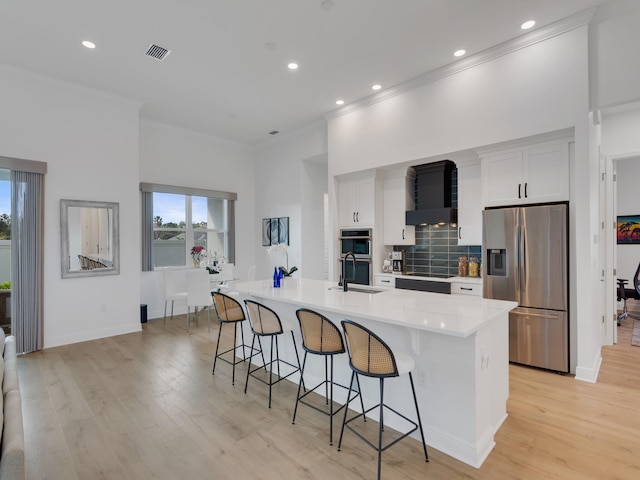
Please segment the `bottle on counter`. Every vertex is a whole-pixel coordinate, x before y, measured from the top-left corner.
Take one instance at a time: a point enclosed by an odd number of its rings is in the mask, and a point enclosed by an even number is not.
[[[479,275],[479,265],[476,257],[471,257],[469,261],[468,272],[469,270],[469,276],[472,277],[478,277]]]
[[[469,276],[468,275],[468,261],[467,257],[459,257],[458,270],[458,276],[463,277]]]
[[[280,275],[279,270],[276,266],[274,269],[273,280],[273,287],[275,288],[279,288],[280,286]]]

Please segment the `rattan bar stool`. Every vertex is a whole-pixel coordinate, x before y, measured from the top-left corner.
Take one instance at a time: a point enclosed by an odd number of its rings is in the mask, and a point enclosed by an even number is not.
[[[333,446],[333,417],[346,406],[344,404],[335,411],[333,407],[333,385],[346,389],[349,387],[334,382],[334,355],[345,353],[346,351],[342,335],[337,326],[324,316],[314,311],[302,308],[296,311],[302,334],[302,346],[305,352],[303,358],[302,368],[296,401],[292,421],[294,425],[299,402],[329,416],[329,443]],[[324,356],[325,370],[325,379],[316,386],[301,394],[304,387],[303,379],[308,353]],[[305,397],[323,386],[325,387],[324,396],[328,411],[306,401]],[[361,399],[362,412],[364,407]],[[356,396],[360,396],[359,389]]]
[[[219,331],[213,365],[212,374],[215,374],[216,363],[218,359],[232,365],[232,385],[235,385],[235,368],[237,364],[246,361],[247,357],[246,352],[246,348],[251,348],[245,344],[242,322],[246,320],[244,310],[240,302],[228,295],[218,292],[212,292],[213,301],[219,324]],[[219,353],[219,351],[223,324],[233,324],[234,331],[233,340],[233,347],[224,351]],[[242,344],[237,345],[237,333],[238,327],[240,328]],[[222,357],[229,352],[233,352],[232,361]],[[237,359],[236,350],[242,348],[242,357]]]
[[[301,370],[298,352],[293,331],[294,326],[293,322],[280,319],[276,312],[264,305],[251,300],[245,300],[245,303],[253,335],[251,347],[252,351],[251,358],[258,354],[252,352],[257,351],[262,356],[263,364],[264,365],[252,368],[250,364],[247,373],[245,388],[245,394],[247,391],[249,377],[252,376],[263,383],[269,385],[269,408],[271,408],[272,390],[272,386]],[[291,333],[297,364],[297,366],[287,361],[280,358],[278,347],[278,336],[289,332]],[[271,346],[270,349],[270,361],[265,363],[260,337],[270,337]],[[263,369],[267,372],[267,366],[269,367],[268,374],[268,381],[254,375],[253,374],[259,370]],[[285,366],[287,370],[293,369],[283,376],[281,373],[281,365]],[[276,364],[277,372],[277,378],[274,382],[273,365]],[[254,346],[257,338],[259,347],[255,350]],[[276,356],[274,360],[274,343]]]
[[[378,479],[380,479],[381,471],[381,453],[418,429],[420,432],[426,461],[429,462],[414,384],[411,372],[415,366],[415,361],[411,356],[400,352],[393,352],[383,340],[370,330],[352,321],[344,320],[341,323],[345,333],[352,372],[352,380],[349,386],[353,386],[353,379],[361,375],[380,379],[380,403],[364,412],[364,415],[372,410],[379,408],[379,414],[378,441],[377,446],[348,424],[362,415],[360,414],[347,420],[349,398],[345,412],[338,447],[340,452],[345,427],[350,430],[378,452]],[[417,416],[417,423],[388,406],[384,404],[384,378],[396,377],[408,373]],[[384,415],[385,408],[403,419],[414,427],[383,447]]]

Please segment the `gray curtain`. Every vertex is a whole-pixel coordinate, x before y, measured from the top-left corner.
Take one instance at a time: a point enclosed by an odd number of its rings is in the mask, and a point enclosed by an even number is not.
[[[153,262],[153,193],[143,191],[141,194],[142,227],[142,271],[153,271],[154,267]]]
[[[11,207],[12,234],[11,243],[12,292],[11,313],[11,333],[16,336],[17,353],[29,353],[43,348],[43,294],[42,290],[43,268],[43,195],[44,174],[12,170],[11,175],[12,198]]]

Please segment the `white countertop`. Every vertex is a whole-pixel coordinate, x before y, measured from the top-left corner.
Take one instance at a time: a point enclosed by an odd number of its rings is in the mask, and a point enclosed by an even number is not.
[[[232,283],[229,288],[246,295],[344,315],[368,319],[451,336],[466,337],[475,333],[487,325],[498,315],[517,307],[517,302],[486,299],[474,296],[450,295],[389,288],[379,293],[371,294],[352,291],[344,293],[334,282],[306,279],[286,278],[284,288],[273,288],[271,280]],[[354,288],[363,287],[353,284]],[[383,288],[373,287],[378,290]]]

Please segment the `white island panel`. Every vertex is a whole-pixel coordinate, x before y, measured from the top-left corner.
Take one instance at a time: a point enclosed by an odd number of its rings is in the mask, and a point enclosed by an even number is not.
[[[269,282],[262,281],[237,283],[231,287],[246,297],[251,297],[271,307],[283,317],[296,322],[295,310],[302,307],[315,310],[325,315],[339,326],[342,319],[351,319],[372,329],[392,347],[413,354],[417,367],[413,373],[427,444],[472,466],[479,467],[494,446],[493,436],[506,417],[506,402],[508,395],[508,311],[518,305],[514,302],[495,301],[476,297],[457,296],[392,289],[373,294],[338,290],[332,282],[285,279],[285,288],[274,289]],[[415,414],[407,378],[390,379],[385,392],[385,402],[412,418]],[[365,407],[376,404],[379,396],[378,380],[361,377]],[[351,373],[346,354],[335,358],[336,382],[348,385]],[[309,356],[305,374],[320,382],[324,374],[324,363]],[[289,359],[295,358],[290,342],[281,342],[279,353]],[[346,393],[336,388],[335,401],[346,402]],[[390,428],[404,428],[399,424],[394,424],[389,416]],[[295,329],[296,338],[300,341],[299,329]]]

